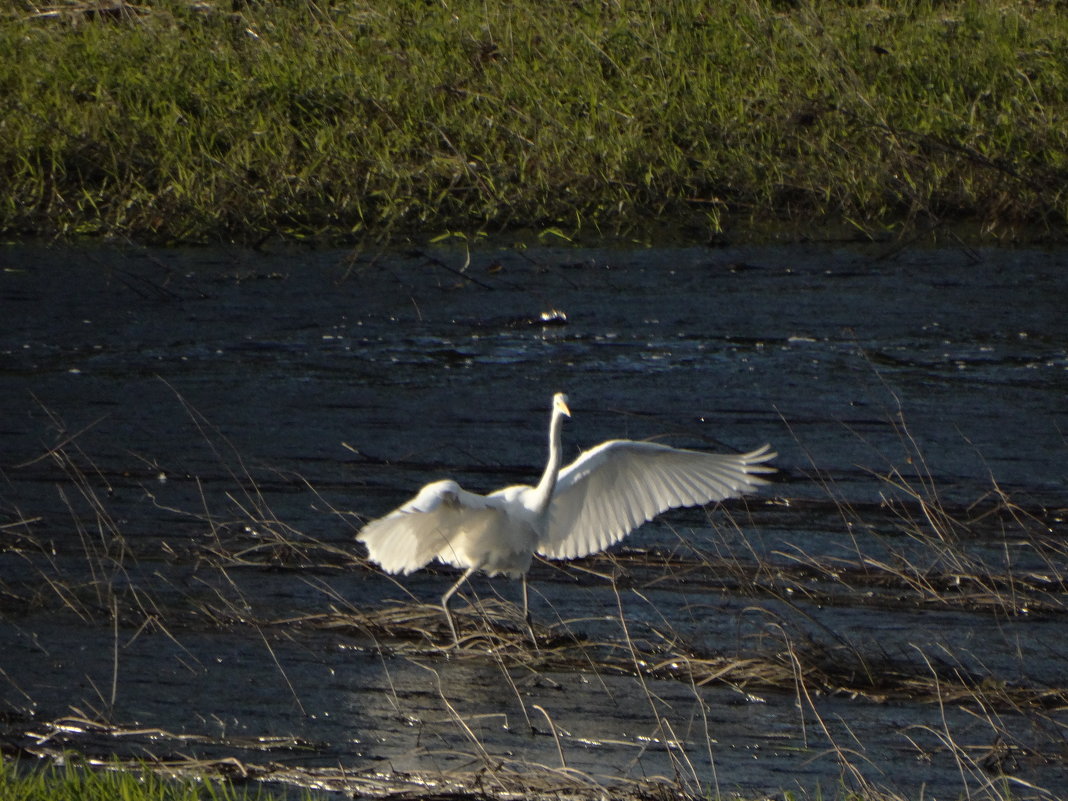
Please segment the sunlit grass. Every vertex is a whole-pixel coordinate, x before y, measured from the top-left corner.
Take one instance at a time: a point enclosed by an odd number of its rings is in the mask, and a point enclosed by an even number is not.
[[[965,221],[1000,233],[1028,225],[1060,230],[1068,218],[1068,65],[1068,19],[1055,5],[979,1],[896,5],[727,2],[484,3],[478,2],[361,4],[150,0],[102,14],[93,4],[68,1],[48,7],[21,1],[0,17],[0,230],[10,233],[126,235],[155,240],[257,239],[274,233],[298,237],[390,237],[409,233],[560,228],[570,232],[617,234],[666,223],[705,233],[757,225],[851,225],[867,231]]]
[[[247,788],[216,780],[166,779],[148,770],[140,771],[125,769],[92,769],[69,766],[60,768],[52,764],[30,770],[20,770],[15,762],[3,758],[0,762],[0,801],[270,801],[276,797],[267,793],[261,788]]]

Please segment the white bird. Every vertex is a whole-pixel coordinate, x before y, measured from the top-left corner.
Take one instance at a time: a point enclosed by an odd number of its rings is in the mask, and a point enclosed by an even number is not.
[[[552,399],[548,462],[537,486],[513,485],[484,496],[462,489],[453,479],[428,484],[412,499],[387,515],[365,524],[356,538],[367,546],[370,558],[388,572],[409,574],[435,559],[465,570],[440,601],[455,642],[459,640],[447,602],[476,570],[523,578],[524,619],[527,615],[526,574],[535,553],[553,559],[573,559],[606,549],[645,522],[671,508],[703,504],[739,495],[767,482],[758,475],[775,471],[764,463],[777,456],[767,445],[745,454],[713,454],[630,440],[610,440],[582,453],[573,463],[561,469],[561,420],[571,415],[566,394],[558,393]]]

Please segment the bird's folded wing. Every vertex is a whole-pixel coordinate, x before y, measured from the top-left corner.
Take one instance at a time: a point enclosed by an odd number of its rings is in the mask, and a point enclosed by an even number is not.
[[[537,553],[552,558],[575,558],[599,551],[619,541],[637,527],[662,512],[675,507],[703,504],[741,494],[767,482],[758,475],[775,471],[764,463],[777,455],[766,446],[746,454],[713,454],[672,448],[654,443],[616,440],[604,443],[586,452],[561,471],[550,508],[550,518],[546,536],[538,544]]]
[[[463,490],[455,481],[445,480],[428,485],[414,498],[386,516],[369,522],[359,533],[357,539],[367,545],[369,557],[389,573],[410,573],[423,567],[436,557],[444,562],[455,564],[451,548],[453,540],[462,532],[473,527],[484,527],[490,522],[482,518],[498,515],[498,511],[487,506],[485,497]]]

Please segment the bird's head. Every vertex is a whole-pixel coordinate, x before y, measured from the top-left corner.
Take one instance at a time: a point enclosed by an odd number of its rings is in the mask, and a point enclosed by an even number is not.
[[[553,409],[554,413],[560,413],[570,418],[571,414],[568,404],[568,398],[566,394],[562,393],[556,393],[553,397]]]

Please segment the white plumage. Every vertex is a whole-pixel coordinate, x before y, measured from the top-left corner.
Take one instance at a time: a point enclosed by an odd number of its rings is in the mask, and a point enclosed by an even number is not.
[[[598,552],[621,540],[638,526],[670,508],[708,503],[741,494],[767,482],[760,475],[775,471],[765,463],[777,456],[767,445],[745,454],[713,454],[630,440],[609,440],[581,454],[573,463],[561,469],[561,418],[571,415],[565,394],[553,396],[548,463],[537,486],[511,486],[484,496],[464,490],[452,479],[427,484],[414,498],[392,512],[365,525],[357,537],[368,549],[370,558],[388,572],[409,574],[436,559],[466,571],[442,597],[442,606],[454,640],[458,640],[447,601],[476,570],[523,578],[524,615],[527,604],[525,576],[535,553],[554,559],[571,559]]]

